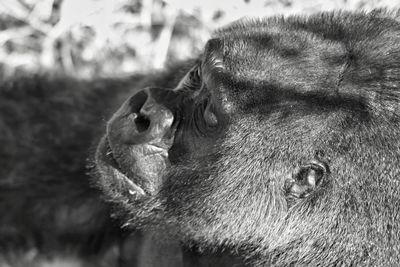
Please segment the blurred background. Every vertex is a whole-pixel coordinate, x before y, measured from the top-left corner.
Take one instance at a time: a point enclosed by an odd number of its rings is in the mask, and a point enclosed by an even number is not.
[[[400,8],[400,1],[396,0],[204,0],[200,1],[182,0],[0,0],[0,78],[30,73],[49,72],[64,73],[81,78],[114,77],[129,75],[133,73],[148,73],[175,61],[191,57],[197,54],[215,29],[243,17],[268,16],[283,14],[303,13],[308,14],[320,11],[337,9],[356,10],[368,10],[381,7]]]

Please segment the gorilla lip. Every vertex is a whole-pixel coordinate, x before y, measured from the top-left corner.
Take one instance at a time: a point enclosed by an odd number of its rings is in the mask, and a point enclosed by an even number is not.
[[[121,168],[117,160],[115,159],[114,154],[109,141],[107,137],[105,139],[105,150],[106,148],[105,154],[106,158],[110,160],[109,161],[110,165],[116,169],[120,170]]]
[[[98,161],[102,161],[105,165],[105,167],[99,167],[99,164],[96,164],[101,175],[113,176],[117,179],[122,180],[128,184],[129,188],[128,192],[132,195],[139,195],[143,196],[146,195],[145,191],[141,187],[135,183],[124,173],[119,164],[117,160],[115,159],[112,148],[110,144],[107,136],[104,136],[101,141],[100,145],[99,145],[96,157]]]

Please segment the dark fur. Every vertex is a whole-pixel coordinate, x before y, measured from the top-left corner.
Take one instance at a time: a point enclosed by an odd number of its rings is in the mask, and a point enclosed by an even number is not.
[[[93,142],[104,124],[104,118],[111,110],[113,99],[123,92],[123,85],[118,83],[87,83],[65,78],[28,77],[3,82],[0,89],[0,116],[1,130],[0,141],[1,145],[0,156],[1,167],[0,174],[0,251],[11,251],[23,248],[27,250],[34,248],[44,252],[64,250],[89,255],[101,252],[122,234],[117,224],[110,220],[108,206],[100,200],[98,193],[89,186],[86,163]]]

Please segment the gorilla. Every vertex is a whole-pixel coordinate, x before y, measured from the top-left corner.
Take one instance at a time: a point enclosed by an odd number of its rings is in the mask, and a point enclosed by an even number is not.
[[[171,248],[177,254],[176,246],[182,246],[181,265],[219,266],[222,262],[205,263],[201,258],[201,251],[211,260],[216,253],[218,258],[232,259],[228,266],[240,263],[257,266],[392,266],[400,260],[399,186],[400,146],[399,136],[400,130],[400,25],[395,14],[375,10],[368,14],[343,12],[318,14],[308,17],[277,17],[239,22],[217,31],[186,75],[172,88],[156,82],[145,88],[136,88],[108,122],[96,154],[97,183],[127,227],[140,228],[149,234],[166,255]],[[176,259],[170,266],[179,266]],[[162,260],[154,266],[164,266]]]
[[[399,12],[377,10],[370,12],[329,12],[306,16],[276,17],[240,21],[217,31],[198,58],[169,67],[161,73],[144,78],[136,77],[122,81],[115,80],[86,82],[65,79],[17,79],[2,83],[0,104],[2,129],[1,138],[0,229],[1,246],[13,248],[32,243],[42,251],[80,247],[81,255],[103,258],[114,245],[119,249],[119,257],[132,254],[131,266],[395,266],[400,260],[400,139],[400,33]],[[90,149],[92,142],[98,142],[97,148]]]

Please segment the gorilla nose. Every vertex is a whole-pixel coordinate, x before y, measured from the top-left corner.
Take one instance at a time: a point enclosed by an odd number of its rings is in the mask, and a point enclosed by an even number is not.
[[[171,111],[163,105],[157,102],[152,96],[150,89],[144,89],[132,96],[127,102],[125,107],[127,116],[127,125],[124,122],[122,138],[124,143],[134,145],[159,141],[170,132],[174,117]],[[154,90],[163,90],[161,89],[151,89]]]

